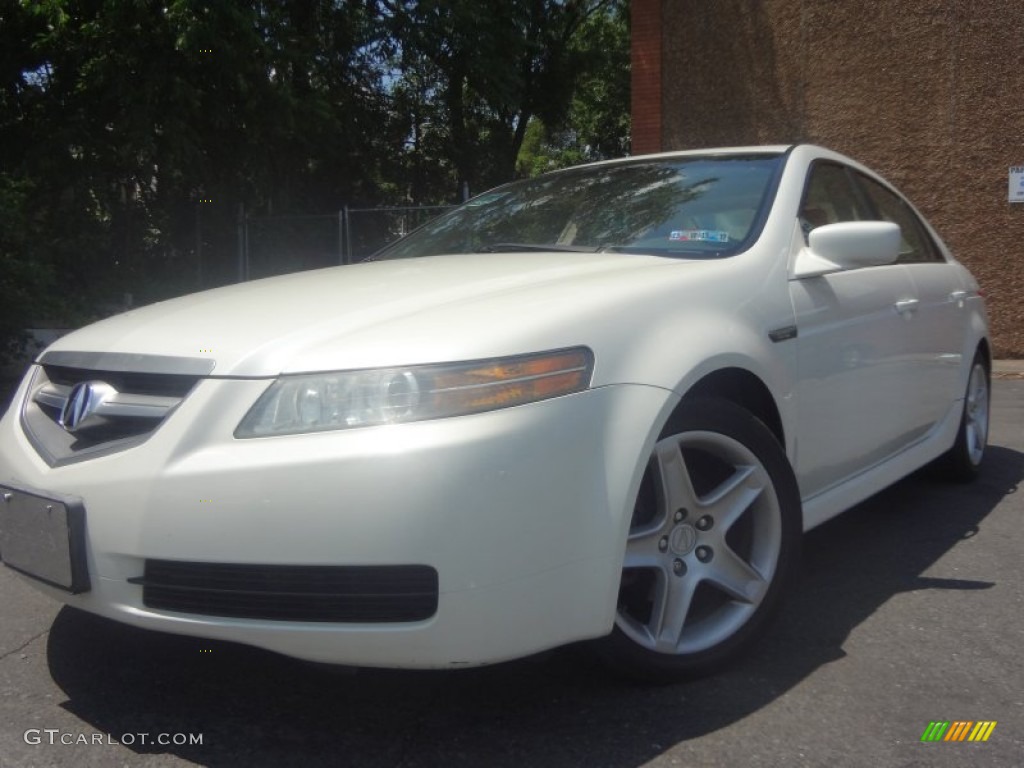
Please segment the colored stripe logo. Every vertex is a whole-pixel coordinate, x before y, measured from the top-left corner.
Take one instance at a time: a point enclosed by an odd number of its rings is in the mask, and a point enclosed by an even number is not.
[[[921,742],[936,742],[940,741],[955,742],[969,741],[974,742],[984,742],[988,740],[997,724],[997,721],[931,721],[924,731],[921,737]]]

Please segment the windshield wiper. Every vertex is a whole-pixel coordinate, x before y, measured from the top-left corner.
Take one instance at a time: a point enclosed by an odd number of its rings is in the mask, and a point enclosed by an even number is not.
[[[534,251],[541,252],[545,251],[568,252],[580,252],[595,253],[599,251],[600,246],[587,246],[556,244],[542,244],[502,242],[484,245],[477,249],[477,253],[516,252]]]

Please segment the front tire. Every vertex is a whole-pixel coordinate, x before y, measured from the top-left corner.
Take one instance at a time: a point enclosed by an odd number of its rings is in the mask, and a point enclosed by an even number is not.
[[[596,646],[601,657],[612,669],[638,680],[665,682],[712,673],[749,646],[766,627],[795,571],[802,529],[800,498],[793,473],[782,447],[766,426],[747,411],[727,401],[707,400],[684,403],[663,431],[653,451],[635,506],[627,541],[614,630]]]

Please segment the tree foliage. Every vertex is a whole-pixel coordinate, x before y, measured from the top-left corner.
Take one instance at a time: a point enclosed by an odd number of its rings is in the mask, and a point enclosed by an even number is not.
[[[332,212],[349,205],[452,202],[467,188],[474,192],[511,178],[531,132],[542,126],[545,152],[584,159],[625,153],[628,112],[628,43],[623,0],[281,0],[0,0],[0,287],[6,296],[0,315],[0,340],[31,323],[73,323],[103,311],[127,291],[144,301],[230,280],[239,212],[273,214]]]
[[[580,41],[586,31],[593,31],[621,5],[608,0],[511,0],[501,3],[482,3],[477,0],[398,0],[384,3],[389,28],[400,45],[394,60],[400,90],[413,102],[407,131],[419,141],[433,132],[444,154],[439,158],[454,170],[457,190],[468,184],[486,188],[511,178],[532,119],[559,129],[565,124],[580,84],[586,76],[595,76],[599,57],[593,54],[602,41],[589,45]],[[626,102],[614,105],[625,112]],[[414,145],[413,151],[422,153],[424,148]]]
[[[578,70],[572,94],[564,115],[554,119],[547,115],[538,114],[530,121],[516,163],[516,175],[527,176],[571,165],[623,156],[629,153],[630,115],[630,39],[628,2],[609,3],[602,11],[588,16],[571,43]]]

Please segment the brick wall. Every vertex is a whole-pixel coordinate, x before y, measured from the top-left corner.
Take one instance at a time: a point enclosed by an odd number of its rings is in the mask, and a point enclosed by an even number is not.
[[[661,0],[632,0],[631,11],[632,46],[631,51],[631,149],[633,154],[644,154],[660,151],[662,144],[662,45]]]
[[[1024,357],[1024,205],[1007,203],[1008,166],[1024,164],[1024,7],[1019,0],[882,0],[867,4],[853,0],[633,0],[634,60],[652,47],[647,37],[653,24],[661,30],[660,147],[667,150],[707,146],[808,141],[836,149],[874,168],[907,194],[937,228],[949,246],[980,280],[987,294],[997,355]],[[643,90],[634,94],[633,120],[645,131],[653,96]],[[653,77],[634,71],[634,87],[647,88]],[[638,145],[634,137],[635,154],[656,143]]]

